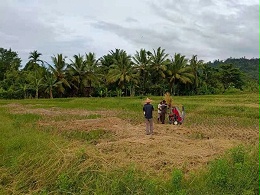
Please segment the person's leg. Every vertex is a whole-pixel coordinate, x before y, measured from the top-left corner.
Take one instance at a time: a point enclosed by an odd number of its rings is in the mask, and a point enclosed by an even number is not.
[[[166,123],[165,122],[165,113],[160,114],[162,115],[161,120],[162,124]]]
[[[163,114],[161,112],[160,117],[160,121],[158,121],[162,123],[163,118]]]
[[[145,119],[146,125],[146,134],[149,135],[150,133],[150,121],[147,119]]]
[[[149,120],[150,130],[150,134],[153,134],[154,127],[153,124],[153,119],[151,119]]]

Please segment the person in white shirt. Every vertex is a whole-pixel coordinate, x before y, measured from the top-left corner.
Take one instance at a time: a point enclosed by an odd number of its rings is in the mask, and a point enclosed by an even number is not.
[[[160,121],[161,117],[161,110],[162,100],[158,105],[158,117],[157,120],[159,124],[161,120]]]

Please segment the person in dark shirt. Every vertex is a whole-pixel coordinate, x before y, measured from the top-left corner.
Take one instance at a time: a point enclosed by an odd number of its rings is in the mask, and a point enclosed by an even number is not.
[[[151,103],[152,100],[148,98],[145,101],[145,103],[143,107],[143,110],[146,123],[146,134],[148,135],[153,134],[153,129],[154,131],[153,124],[153,114],[154,108],[152,104]]]
[[[165,117],[167,110],[167,104],[165,100],[163,100],[161,105],[161,109],[160,120],[163,125],[165,122]]]

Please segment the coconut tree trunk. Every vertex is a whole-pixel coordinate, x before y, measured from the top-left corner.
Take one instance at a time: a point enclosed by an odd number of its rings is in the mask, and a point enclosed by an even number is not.
[[[38,87],[36,90],[35,99],[38,99]]]
[[[173,93],[172,93],[174,97],[176,92],[175,86],[175,82],[173,82],[172,87],[173,92],[172,90]]]
[[[51,99],[53,99],[53,96],[52,89],[49,90],[50,98]]]

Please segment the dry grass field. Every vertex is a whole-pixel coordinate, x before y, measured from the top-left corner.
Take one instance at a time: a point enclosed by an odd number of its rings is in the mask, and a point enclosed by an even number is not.
[[[154,119],[155,131],[154,135],[145,135],[145,127],[144,123],[131,124],[130,120],[119,118],[120,113],[107,110],[92,111],[79,109],[64,109],[56,107],[48,108],[35,108],[31,105],[13,104],[7,105],[12,113],[17,114],[36,114],[42,117],[37,123],[38,129],[51,129],[57,134],[64,135],[71,138],[71,145],[70,149],[76,151],[81,147],[84,142],[84,134],[91,132],[98,131],[110,136],[102,136],[94,140],[91,145],[86,145],[86,152],[90,159],[98,156],[103,162],[105,167],[125,167],[134,164],[137,168],[150,173],[166,177],[170,176],[171,171],[174,167],[182,170],[186,173],[192,170],[204,167],[210,161],[219,156],[229,149],[242,144],[257,144],[258,140],[258,128],[257,124],[245,128],[236,123],[235,117],[219,117],[206,124],[201,123],[199,124],[193,123],[187,127],[186,121],[181,125],[163,124],[159,124]],[[196,117],[196,113],[186,113],[187,124],[191,117]],[[246,106],[253,107],[259,106],[252,104]],[[156,111],[154,114],[156,119]]]

